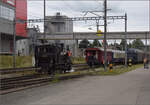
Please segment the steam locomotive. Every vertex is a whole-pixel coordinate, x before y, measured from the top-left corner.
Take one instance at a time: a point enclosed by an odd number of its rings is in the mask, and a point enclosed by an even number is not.
[[[64,45],[62,44],[45,44],[43,45],[39,45],[35,46],[35,65],[36,67],[40,67],[42,69],[38,72],[47,72],[47,73],[52,75],[56,73],[56,71],[61,72],[59,73],[64,73],[71,70],[72,69],[72,65],[70,57],[70,55],[69,53],[68,55],[69,49],[68,52],[64,51]]]

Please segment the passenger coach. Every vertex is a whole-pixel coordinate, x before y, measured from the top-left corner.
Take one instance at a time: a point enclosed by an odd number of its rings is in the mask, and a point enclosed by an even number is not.
[[[104,64],[104,49],[102,48],[87,48],[85,51],[86,58],[86,62],[89,64],[91,64],[91,63],[95,65],[95,64],[98,65]],[[107,50],[107,59],[108,65],[111,61],[113,63],[117,63],[124,62],[125,54],[125,52],[123,51],[108,49]]]
[[[94,65],[100,65],[104,64],[104,49],[102,48],[87,48],[85,51],[86,60],[87,64],[91,65],[89,66]],[[131,48],[127,50],[127,60],[128,62],[130,58],[133,61],[131,62],[135,64],[138,63],[143,63],[144,57],[148,56],[147,57],[149,61],[150,57],[149,59],[150,55],[150,54],[138,49]],[[124,64],[125,62],[125,51],[123,51],[117,50],[107,49],[107,63],[109,64],[110,62],[116,64]]]

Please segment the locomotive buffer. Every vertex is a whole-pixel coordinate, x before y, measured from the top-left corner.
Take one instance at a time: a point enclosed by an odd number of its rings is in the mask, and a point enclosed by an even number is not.
[[[130,57],[129,62],[128,66],[129,65],[131,68],[132,64],[132,59]]]

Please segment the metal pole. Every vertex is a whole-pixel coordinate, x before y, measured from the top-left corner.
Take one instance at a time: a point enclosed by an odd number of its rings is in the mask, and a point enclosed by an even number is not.
[[[16,6],[14,10],[14,14],[13,27],[13,68],[16,68]],[[15,5],[17,5],[16,2],[15,0]]]
[[[46,15],[46,0],[44,0],[44,41],[45,43],[46,35],[46,29],[45,25]]]
[[[127,14],[125,12],[125,66],[127,67],[128,66],[127,63]]]
[[[75,45],[76,43],[74,33],[73,34],[73,43],[74,41],[73,48],[73,52],[75,54],[73,54],[75,58],[76,53],[75,55],[76,51],[75,53]]]
[[[0,52],[2,52],[2,36],[0,31]]]
[[[148,49],[147,46],[148,48],[147,43],[147,33],[145,33],[145,47],[146,45],[145,50],[145,56],[148,60],[147,56],[148,58],[147,53]]]
[[[106,72],[107,66],[107,52],[106,47],[107,37],[106,39],[107,31],[107,0],[104,0],[104,69]]]
[[[97,33],[99,29],[99,20],[96,20],[97,29]]]

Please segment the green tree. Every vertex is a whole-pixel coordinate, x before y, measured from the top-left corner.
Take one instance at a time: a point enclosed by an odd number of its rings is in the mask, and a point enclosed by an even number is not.
[[[128,48],[132,48],[132,43],[129,43],[128,46]]]
[[[118,50],[122,50],[121,46],[119,45],[121,44],[115,43],[114,44],[115,48]]]
[[[104,47],[104,39],[102,42],[102,46]],[[106,39],[106,48],[108,45],[108,43]]]
[[[143,50],[144,48],[144,43],[139,39],[135,39],[137,40],[134,40],[132,44],[132,48],[140,49]]]
[[[125,39],[122,39],[120,44],[120,48],[122,49],[119,50],[125,50],[125,46],[124,48],[125,44]]]
[[[80,42],[79,47],[80,48],[87,48],[90,44],[90,42],[86,39],[84,39]]]
[[[93,41],[92,47],[102,47],[101,43],[96,39]]]

